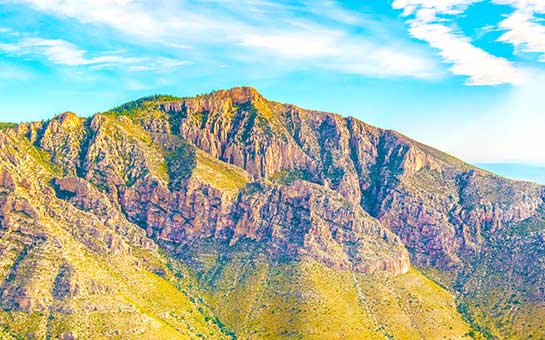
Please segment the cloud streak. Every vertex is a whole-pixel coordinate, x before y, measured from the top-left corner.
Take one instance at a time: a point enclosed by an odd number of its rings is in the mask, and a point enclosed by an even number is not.
[[[497,39],[501,42],[510,43],[515,46],[517,52],[536,53],[541,54],[540,61],[545,63],[545,26],[541,24],[535,16],[536,13],[545,14],[545,1],[539,0],[493,0],[499,4],[509,4],[517,10],[500,23],[499,28],[508,31]]]
[[[395,77],[436,78],[443,74],[438,64],[431,53],[414,43],[390,38],[386,41],[370,35],[353,35],[351,28],[371,29],[385,25],[377,21],[362,20],[362,14],[345,9],[334,0],[324,0],[301,3],[297,6],[264,0],[233,1],[227,0],[190,3],[168,0],[159,2],[123,0],[9,0],[9,2],[27,5],[35,10],[63,18],[75,19],[84,24],[103,25],[135,38],[138,43],[145,44],[151,42],[171,46],[183,46],[185,50],[178,53],[193,53],[197,48],[186,48],[198,46],[198,53],[205,54],[207,49],[214,49],[222,46],[224,50],[231,53],[221,57],[236,60],[242,54],[254,64],[264,63],[263,56],[273,57],[277,61],[299,61],[294,65],[303,68],[312,67],[375,77]],[[304,19],[297,15],[305,12]],[[132,67],[143,71],[143,67]],[[73,59],[79,58],[74,54]]]
[[[94,57],[87,57],[88,52],[79,48],[71,43],[61,39],[46,39],[33,37],[31,38],[25,38],[17,42],[5,43],[0,43],[0,50],[10,54],[21,56],[43,56],[53,64],[71,66],[90,66],[96,69],[109,68],[121,65],[127,65],[129,70],[135,71],[152,70],[163,68],[169,69],[175,67],[187,64],[189,62],[165,58],[131,57],[116,55],[102,55]]]
[[[412,36],[420,40],[425,41],[432,47],[438,50],[444,61],[452,65],[450,69],[453,74],[467,76],[466,84],[474,86],[485,85],[520,84],[523,80],[523,74],[511,62],[504,58],[497,57],[473,45],[469,39],[453,27],[447,16],[461,14],[468,6],[482,0],[397,0],[392,3],[393,8],[403,10],[403,16],[413,16],[407,21],[410,27],[409,31]]]
[[[293,62],[304,62],[310,58],[322,68],[335,70],[347,73],[365,75],[377,77],[392,77],[409,76],[419,78],[436,78],[440,72],[434,62],[429,60],[423,55],[419,51],[401,47],[396,50],[391,47],[383,47],[370,41],[354,39],[346,36],[341,31],[327,30],[322,31],[318,28],[309,28],[299,31],[283,31],[264,34],[248,34],[243,36],[241,45],[255,49],[266,55],[280,56]]]
[[[518,52],[541,53],[540,61],[545,61],[545,27],[541,25],[533,14],[545,10],[543,0],[394,0],[391,7],[401,10],[411,36],[426,43],[436,51],[394,34],[388,24],[376,18],[344,8],[340,2],[329,0],[282,2],[263,0],[205,0],[197,2],[183,2],[172,0],[163,0],[158,2],[129,0],[0,0],[1,3],[22,4],[38,11],[64,19],[74,19],[85,25],[105,27],[127,36],[130,42],[143,47],[162,46],[170,48],[151,52],[164,57],[165,50],[173,60],[134,60],[131,56],[107,55],[89,57],[87,52],[73,45],[69,46],[60,42],[54,46],[34,46],[35,54],[45,56],[53,63],[63,65],[86,65],[93,68],[100,68],[126,65],[126,70],[158,72],[161,66],[174,67],[188,64],[190,60],[217,65],[242,62],[257,66],[274,64],[287,69],[311,69],[328,70],[371,77],[409,77],[421,79],[438,79],[445,75],[441,62],[448,64],[451,74],[467,77],[465,84],[475,86],[511,84],[517,85],[525,81],[525,71],[517,64],[504,57],[497,56],[477,46],[457,28],[455,19],[473,4],[485,2],[512,6],[517,10],[500,23],[498,29],[505,31],[498,41],[513,44]],[[219,49],[223,50],[221,54],[214,53]]]
[[[0,43],[0,49],[13,54],[22,55],[34,55],[36,54],[45,56],[51,62],[55,64],[74,66],[85,65],[99,65],[116,64],[120,63],[125,64],[129,64],[143,61],[139,58],[131,58],[109,55],[91,58],[86,58],[86,51],[78,48],[74,45],[64,40],[58,39],[26,38],[14,43]]]

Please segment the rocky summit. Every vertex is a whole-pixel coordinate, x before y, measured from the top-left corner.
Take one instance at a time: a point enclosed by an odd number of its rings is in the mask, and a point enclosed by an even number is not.
[[[545,187],[536,184],[505,179],[475,167],[393,131],[377,128],[355,119],[266,100],[253,88],[239,87],[190,98],[151,96],[84,119],[69,111],[44,122],[0,125],[0,339],[32,338],[253,339],[377,339],[544,338],[545,332]]]

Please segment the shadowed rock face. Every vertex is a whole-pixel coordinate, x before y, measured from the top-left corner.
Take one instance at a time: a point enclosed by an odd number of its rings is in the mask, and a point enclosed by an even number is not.
[[[84,119],[67,112],[44,123],[22,124],[13,129],[0,130],[0,235],[19,238],[12,243],[14,258],[0,290],[4,309],[41,310],[54,301],[78,294],[90,294],[78,281],[78,267],[66,261],[55,263],[55,269],[43,284],[27,283],[20,267],[30,250],[44,248],[44,252],[62,253],[63,244],[45,224],[53,222],[73,226],[66,231],[85,248],[101,254],[131,256],[134,246],[156,252],[159,246],[173,256],[198,258],[202,242],[227,252],[249,242],[257,246],[269,260],[284,262],[312,259],[332,269],[362,273],[388,272],[397,275],[408,272],[410,265],[433,268],[456,278],[452,286],[478,301],[480,292],[491,289],[481,269],[500,266],[519,268],[515,274],[502,276],[502,282],[512,289],[530,287],[522,296],[538,310],[543,310],[541,282],[545,282],[542,242],[544,236],[543,213],[544,188],[536,184],[511,181],[481,170],[395,132],[372,127],[354,118],[345,118],[335,114],[305,110],[295,106],[268,101],[252,88],[242,87],[184,99],[161,97],[139,100],[109,112]],[[527,247],[529,256],[522,254],[510,257],[500,248],[506,246]],[[44,299],[35,286],[49,286],[52,293]],[[94,282],[90,291],[108,291],[107,286]],[[526,234],[516,231],[529,223],[533,232]],[[502,262],[490,261],[489,256],[502,256]],[[534,266],[535,270],[524,272],[525,265]]]

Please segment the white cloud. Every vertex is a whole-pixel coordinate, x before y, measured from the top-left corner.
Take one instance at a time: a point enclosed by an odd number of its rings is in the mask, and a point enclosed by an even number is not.
[[[391,6],[395,9],[400,9],[404,10],[403,15],[405,16],[413,14],[419,9],[430,9],[436,12],[446,14],[460,14],[471,4],[483,1],[484,0],[395,0]]]
[[[498,41],[511,43],[516,47],[518,51],[525,52],[534,52],[542,54],[541,61],[545,62],[545,26],[538,24],[532,16],[522,12],[519,10],[500,23],[500,28],[507,30],[508,31],[498,38]]]
[[[499,23],[499,28],[508,31],[498,38],[498,41],[513,44],[518,52],[524,52],[537,53],[541,54],[540,61],[545,62],[545,26],[540,24],[538,19],[535,17],[535,13],[545,13],[545,0],[494,0],[494,3],[511,5],[517,10]]]
[[[539,12],[545,12],[545,2],[542,0],[491,0],[495,3],[500,4],[512,5],[511,6],[519,9],[524,11]]]
[[[120,63],[127,64],[143,61],[138,58],[130,58],[112,55],[101,56],[92,58],[86,58],[86,51],[78,48],[74,45],[66,41],[58,39],[26,38],[14,43],[0,43],[0,50],[10,53],[21,55],[30,55],[37,54],[45,56],[52,63],[72,66],[85,65],[93,65],[116,64]]]
[[[132,65],[129,68],[130,71],[152,71],[159,72],[166,71],[170,72],[174,68],[182,66],[190,65],[191,62],[184,60],[180,60],[162,57],[155,58],[146,58],[143,62],[138,64]]]
[[[426,41],[433,47],[439,50],[440,55],[446,62],[454,64],[450,69],[453,74],[468,76],[467,85],[485,85],[518,84],[521,82],[523,77],[521,72],[514,67],[512,63],[505,59],[494,56],[479,48],[472,45],[468,38],[457,33],[451,28],[441,24],[433,23],[429,23],[417,20],[410,23],[411,26],[410,31],[411,35],[418,39]]]
[[[73,44],[64,40],[58,39],[25,38],[19,41],[10,43],[0,43],[0,50],[9,53],[22,56],[31,56],[36,55],[43,56],[52,63],[60,65],[75,66],[90,66],[96,69],[109,68],[118,65],[128,65],[129,70],[139,71],[164,69],[168,69],[187,64],[187,61],[178,60],[161,57],[157,58],[139,57],[129,57],[118,55],[102,55],[94,57],[87,57],[87,51],[79,48]]]
[[[453,74],[468,76],[467,85],[485,85],[518,84],[522,82],[523,78],[522,72],[506,59],[495,56],[473,45],[470,39],[448,24],[449,20],[448,16],[460,14],[470,5],[483,0],[395,0],[392,5],[394,9],[402,9],[404,16],[414,16],[408,22],[410,26],[410,34],[417,39],[425,41],[438,51],[445,62],[452,64],[450,69]]]
[[[10,1],[16,3],[21,3],[29,5],[39,11],[50,13],[63,17],[75,18],[84,23],[104,23],[121,30],[145,35],[150,34],[156,34],[163,29],[159,22],[151,16],[141,7],[137,1],[127,0],[22,0],[20,1]]]
[[[346,24],[351,25],[355,25],[362,24],[364,21],[360,15],[351,11],[343,9],[336,1],[332,0],[306,0],[305,2],[307,10],[310,12],[326,18]]]
[[[436,78],[440,73],[435,62],[417,51],[394,42],[388,46],[381,46],[380,44],[361,39],[355,39],[347,36],[340,31],[330,30],[321,30],[317,28],[310,27],[299,31],[283,31],[266,34],[249,34],[243,35],[241,45],[258,49],[264,54],[280,56],[294,62],[300,61],[304,64],[309,59],[313,59],[313,65],[348,73],[365,75],[377,77],[389,77],[410,76],[420,78]]]
[[[282,31],[263,34],[259,33],[242,34],[241,41],[242,46],[260,49],[265,49],[278,55],[283,57],[296,59],[300,58],[325,57],[332,57],[337,56],[340,52],[336,43],[342,35],[338,32],[329,31],[315,32],[304,30],[297,32]]]
[[[223,54],[222,58],[238,58],[242,54],[254,64],[264,62],[263,55],[286,61],[300,60],[301,67],[313,66],[351,73],[382,77],[403,76],[422,78],[438,77],[440,73],[438,64],[430,53],[415,43],[354,34],[343,25],[360,25],[362,29],[375,30],[377,26],[388,28],[386,24],[376,21],[363,20],[361,14],[344,9],[335,0],[306,1],[296,6],[292,3],[287,5],[265,0],[248,0],[244,1],[222,0],[195,2],[185,2],[170,0],[159,1],[111,0],[3,0],[27,5],[34,9],[63,18],[72,18],[86,24],[106,25],[134,38],[134,42],[144,44],[149,41],[171,47],[180,45],[185,49],[173,53],[202,53],[198,56],[201,61],[211,58],[205,50],[221,48],[230,54]],[[146,66],[136,66],[132,70],[145,70]],[[300,18],[297,14],[304,13],[305,20]],[[329,26],[322,24],[325,18]],[[188,49],[195,45],[201,48]]]
[[[64,18],[72,18],[86,24],[93,24],[106,25],[119,31],[139,38],[159,41],[167,39],[171,42],[176,42],[176,39],[199,39],[203,33],[212,31],[217,33],[217,40],[225,39],[225,33],[229,35],[237,32],[236,28],[241,28],[240,22],[235,24],[223,15],[219,21],[215,15],[200,14],[192,10],[183,2],[170,0],[160,1],[112,0],[4,0],[4,2],[18,3],[29,6],[36,10]]]
[[[174,54],[194,54],[201,60],[213,58],[205,50],[221,47],[228,52],[222,58],[236,58],[241,54],[254,63],[262,62],[263,54],[286,62],[300,60],[303,67],[313,66],[364,75],[385,77],[408,76],[420,78],[439,77],[441,73],[436,59],[418,45],[400,41],[377,32],[388,31],[388,24],[344,8],[341,1],[322,0],[280,3],[268,0],[204,0],[197,2],[167,0],[157,1],[135,0],[0,0],[0,3],[19,3],[58,17],[75,19],[85,24],[105,25],[131,37],[135,43],[152,42],[175,48]],[[393,0],[393,8],[403,10],[403,16],[409,17],[410,32],[412,36],[428,43],[437,50],[445,63],[452,64],[451,73],[468,77],[467,85],[519,84],[523,77],[521,71],[509,60],[495,56],[477,47],[454,26],[453,17],[463,13],[469,5],[485,1],[506,4],[518,9],[517,13],[502,21],[500,28],[507,31],[499,40],[514,44],[518,51],[544,53],[544,28],[532,17],[532,12],[545,11],[545,0]],[[102,61],[76,53],[51,60],[55,61],[74,60],[95,65],[123,64],[122,60]],[[148,65],[131,65],[130,70],[151,70],[157,67]],[[355,34],[345,26],[364,28],[368,35]],[[244,52],[237,51],[242,45]],[[194,45],[200,48],[191,49]]]

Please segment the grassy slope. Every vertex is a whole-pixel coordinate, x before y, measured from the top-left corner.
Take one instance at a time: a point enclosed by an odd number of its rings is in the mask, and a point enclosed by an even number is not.
[[[237,167],[213,158],[206,153],[196,148],[196,166],[193,172],[193,176],[209,184],[213,187],[235,196],[248,182],[248,176],[245,171]]]
[[[286,263],[271,263],[254,249],[227,255],[222,250],[217,253],[207,246],[204,253],[197,255],[201,284],[209,288],[205,292],[206,299],[212,310],[241,338],[279,338],[332,339],[390,338],[403,339],[462,338],[471,331],[458,312],[452,295],[414,269],[408,273],[397,277],[387,274],[364,275],[330,269],[312,260]]]
[[[49,335],[54,336],[68,332],[83,338],[102,338],[106,337],[154,339],[181,338],[220,338],[224,337],[220,329],[209,321],[214,316],[205,306],[192,300],[188,294],[179,289],[170,281],[173,277],[155,252],[134,248],[132,255],[99,255],[85,248],[63,229],[50,220],[48,235],[64,243],[62,249],[56,249],[47,242],[34,248],[20,262],[16,273],[18,282],[25,282],[24,289],[35,299],[47,301],[51,308],[50,312],[0,312],[0,328],[12,333],[25,336],[32,333],[39,338]],[[60,263],[68,263],[74,270],[73,282],[81,289],[81,293],[58,300],[51,297],[54,286],[53,281]],[[15,241],[3,236],[0,242],[3,246]],[[164,273],[161,277],[153,272]]]

